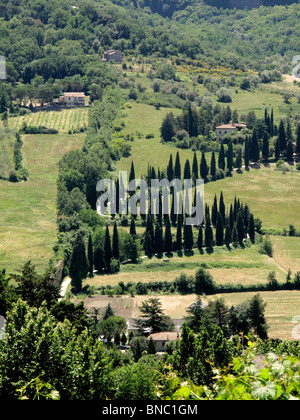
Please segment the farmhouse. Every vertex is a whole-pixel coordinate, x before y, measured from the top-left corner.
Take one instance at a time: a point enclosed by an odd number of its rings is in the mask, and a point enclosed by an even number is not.
[[[69,106],[85,106],[86,104],[85,100],[85,96],[84,92],[65,92],[64,95],[59,98],[59,102],[62,104]]]
[[[220,142],[224,135],[229,134],[237,130],[239,131],[242,129],[248,127],[244,124],[236,123],[232,124],[224,124],[216,127],[216,139],[219,143]]]
[[[104,60],[107,61],[114,61],[117,63],[122,63],[123,59],[123,56],[121,52],[117,50],[109,50],[104,53]]]
[[[178,332],[160,332],[158,333],[150,334],[147,339],[147,340],[151,340],[149,339],[152,338],[156,345],[157,352],[161,352],[165,351],[165,344],[170,341],[175,341],[180,339],[181,334]]]

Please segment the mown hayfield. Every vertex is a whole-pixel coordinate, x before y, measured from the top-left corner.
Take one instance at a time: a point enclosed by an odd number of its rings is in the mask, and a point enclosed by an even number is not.
[[[5,267],[8,272],[16,272],[27,260],[31,259],[38,269],[44,271],[49,260],[53,255],[52,247],[55,243],[57,231],[56,220],[56,186],[58,171],[57,163],[64,154],[73,149],[79,148],[82,144],[85,135],[66,135],[33,135],[23,136],[24,145],[22,150],[24,162],[30,173],[28,181],[16,184],[0,180],[0,267]]]
[[[287,271],[290,269],[294,275],[298,271],[300,271],[300,237],[293,237],[287,236],[283,237],[276,236],[272,238],[274,253],[274,259],[278,265]]]
[[[76,130],[78,132],[82,128],[86,127],[88,123],[88,107],[76,107],[72,108],[55,108],[55,110],[50,109],[30,113],[23,116],[14,117],[9,119],[9,125],[14,128],[19,129],[24,121],[27,125],[36,126],[42,126],[59,130],[59,132],[65,133]]]

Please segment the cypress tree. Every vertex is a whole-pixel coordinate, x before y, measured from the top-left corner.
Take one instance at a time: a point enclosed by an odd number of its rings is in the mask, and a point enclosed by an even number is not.
[[[286,139],[287,143],[293,141],[292,129],[290,119],[288,119],[287,122],[286,135]]]
[[[230,171],[228,172],[232,172],[233,168],[233,148],[232,141],[230,141],[228,145],[227,156],[227,169]]]
[[[70,257],[69,273],[71,280],[71,284],[74,288],[76,292],[80,291],[82,288],[82,281],[87,277],[89,270],[89,266],[88,261],[86,256],[86,252],[84,240],[81,234],[78,233],[73,246],[71,258]]]
[[[160,128],[162,138],[165,142],[172,141],[173,138],[175,134],[175,118],[173,113],[171,112],[166,115],[162,123],[161,130]]]
[[[255,231],[254,218],[252,213],[250,214],[249,225],[249,235],[250,239],[252,242],[253,244],[255,241]]]
[[[94,265],[95,271],[96,269],[98,273],[102,273],[103,268],[105,268],[104,259],[104,252],[102,246],[102,244],[96,244],[94,251]]]
[[[269,156],[269,136],[267,132],[265,132],[264,135],[263,139],[262,156],[264,160],[268,160]]]
[[[210,173],[213,179],[215,178],[216,174],[216,165],[215,152],[214,150],[212,151],[211,166]]]
[[[277,161],[280,157],[281,153],[280,141],[278,137],[275,144],[275,158]]]
[[[150,214],[147,215],[146,226],[146,232],[149,232],[151,238],[152,244],[153,246],[154,236],[154,231],[153,220],[153,216]]]
[[[249,137],[247,135],[245,140],[244,155],[244,159],[245,167],[247,168],[249,167],[250,159],[249,141]]]
[[[218,165],[219,169],[225,170],[225,152],[224,145],[225,144],[221,143],[219,155],[218,160]]]
[[[232,234],[232,239],[233,243],[237,243],[238,239],[238,236],[236,224],[235,223]]]
[[[237,221],[236,226],[238,238],[239,243],[242,243],[245,237],[245,233],[244,218],[243,211],[241,207],[237,215]]]
[[[170,216],[172,225],[175,226],[176,224],[177,218],[177,214],[175,214],[175,201],[176,199],[175,194],[175,190],[176,189],[172,188],[172,194],[171,209]]]
[[[295,151],[297,155],[300,155],[300,123],[297,128],[297,132],[296,145],[296,151]]]
[[[91,234],[89,235],[88,244],[88,256],[89,274],[91,278],[93,276],[94,262],[94,257],[93,246]]]
[[[185,180],[190,179],[191,179],[191,174],[190,163],[188,159],[187,159],[185,164],[184,171],[184,178]]]
[[[193,158],[192,171],[192,175],[193,183],[195,183],[198,178],[198,164],[196,152],[194,152]]]
[[[162,227],[161,225],[157,220],[155,226],[154,243],[154,247],[153,249],[155,253],[159,254],[163,253],[164,249],[163,242],[163,238]]]
[[[216,228],[216,245],[218,246],[222,246],[224,241],[224,228],[223,219],[220,213],[221,212],[218,212]]]
[[[256,130],[253,130],[253,132],[251,142],[251,157],[253,161],[254,162],[258,162],[260,158],[260,153],[258,139]]]
[[[204,151],[202,151],[202,153],[200,165],[200,175],[203,180],[206,180],[209,173],[209,169],[207,165],[206,159]]]
[[[203,247],[203,229],[201,225],[199,228],[199,229],[197,241],[197,246],[200,251]]]
[[[229,223],[230,231],[232,231],[234,224],[234,215],[232,203],[230,207],[229,218]]]
[[[280,151],[282,152],[286,150],[287,143],[286,138],[286,134],[283,120],[281,120],[279,126],[278,133],[278,137],[280,145]]]
[[[181,251],[182,249],[182,216],[183,215],[179,214],[177,220],[177,224],[176,241],[176,247],[178,251]]]
[[[129,177],[129,182],[130,182],[135,179],[135,173],[134,164],[132,160],[131,165],[131,167]]]
[[[167,173],[167,178],[169,181],[173,180],[174,176],[173,159],[172,154],[170,154],[169,163],[168,162]]]
[[[294,151],[292,142],[290,140],[287,145],[287,161],[289,161],[289,162],[293,161],[293,155]]]
[[[165,252],[168,253],[172,252],[172,239],[171,228],[169,216],[166,221],[165,234]]]
[[[235,196],[234,201],[234,207],[233,211],[234,209],[233,215],[234,213],[234,221],[236,221],[238,209],[237,199]]]
[[[181,179],[181,166],[180,161],[179,152],[177,152],[175,161],[174,174],[175,178]]]
[[[119,260],[120,257],[119,252],[119,242],[117,226],[116,222],[114,222],[113,233],[113,247],[112,254],[114,259]]]
[[[247,204],[245,204],[243,211],[244,209],[244,220],[245,230],[247,234],[249,228],[250,214],[250,210]]]
[[[212,222],[213,226],[216,226],[218,213],[218,207],[216,193],[214,199],[214,200],[212,208]]]
[[[226,226],[225,235],[225,244],[228,248],[230,246],[231,238],[231,230],[229,225]]]
[[[235,167],[239,169],[241,169],[242,165],[242,150],[240,147],[237,152],[236,162]]]
[[[184,226],[184,248],[187,250],[191,250],[193,247],[193,235],[192,226],[185,223]]]
[[[208,216],[206,217],[205,226],[205,247],[208,248],[213,248],[213,233],[210,221],[210,217]]]
[[[111,243],[109,229],[107,224],[106,227],[105,237],[104,250],[104,257],[105,267],[109,272],[111,261],[113,257],[111,246]]]
[[[116,200],[115,207],[116,205],[116,214],[119,214],[119,200],[120,190],[120,186],[119,179],[116,179],[115,184]]]
[[[223,224],[225,225],[226,219],[226,212],[224,200],[223,196],[223,192],[221,191],[220,195],[219,210],[219,211],[221,215],[223,220]]]
[[[130,235],[135,236],[136,236],[136,230],[135,221],[133,217],[131,218],[130,229]]]
[[[270,120],[270,137],[273,137],[274,133],[274,113],[273,108],[272,108]]]
[[[150,259],[153,255],[153,245],[150,231],[146,231],[144,247],[146,257],[147,255]]]

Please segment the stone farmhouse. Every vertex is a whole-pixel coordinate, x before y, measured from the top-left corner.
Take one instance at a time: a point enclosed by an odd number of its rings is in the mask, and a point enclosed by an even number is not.
[[[113,61],[117,63],[122,63],[123,59],[123,56],[121,52],[117,50],[109,50],[104,53],[104,61]]]
[[[84,92],[65,92],[64,95],[59,98],[59,103],[68,106],[84,106],[86,105],[85,96]]]
[[[242,129],[248,127],[244,124],[239,123],[235,123],[233,124],[224,124],[216,127],[216,139],[219,143],[225,134],[230,134],[236,130],[241,131]]]
[[[182,335],[178,332],[160,332],[158,333],[150,334],[147,338],[149,341],[151,337],[155,343],[157,352],[164,352],[165,350],[165,344],[170,341],[173,341],[180,340],[181,336]]]

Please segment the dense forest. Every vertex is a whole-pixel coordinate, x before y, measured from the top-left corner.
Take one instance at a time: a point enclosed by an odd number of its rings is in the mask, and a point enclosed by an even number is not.
[[[99,58],[107,48],[119,49],[128,56],[139,56],[146,57],[155,53],[162,57],[188,58],[216,62],[236,68],[250,67],[254,69],[280,67],[284,64],[290,64],[291,58],[298,53],[299,25],[299,4],[282,7],[254,9],[250,11],[221,9],[200,2],[164,2],[163,8],[177,6],[172,18],[166,20],[157,15],[147,13],[147,9],[138,8],[134,10],[127,9],[128,2],[122,1],[114,2],[126,7],[120,7],[109,2],[81,1],[74,2],[24,1],[0,2],[0,34],[0,52],[7,60],[7,81],[13,84],[19,81],[30,83],[38,76],[42,76],[44,81],[75,76],[85,77],[89,83],[96,77],[102,78],[103,70]],[[158,1],[151,7],[160,7]],[[179,38],[175,35],[179,30],[181,35]],[[188,4],[193,3],[193,8]]]

